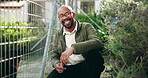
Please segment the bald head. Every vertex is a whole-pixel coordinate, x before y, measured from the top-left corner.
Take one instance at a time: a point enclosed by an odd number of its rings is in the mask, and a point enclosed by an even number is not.
[[[58,10],[58,14],[60,10],[61,11],[63,9],[67,9],[71,12],[74,12],[72,8],[71,7],[66,5],[62,5]]]

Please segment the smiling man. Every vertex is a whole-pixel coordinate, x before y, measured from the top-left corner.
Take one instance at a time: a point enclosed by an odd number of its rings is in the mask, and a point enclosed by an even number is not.
[[[63,26],[56,34],[53,46],[53,48],[50,54],[52,64],[55,69],[49,74],[47,78],[99,78],[101,73],[104,69],[104,60],[101,55],[100,52],[102,46],[102,42],[100,41],[98,36],[94,28],[91,24],[87,23],[80,23],[75,19],[76,15],[70,6],[62,5],[58,10],[58,16],[59,20]]]

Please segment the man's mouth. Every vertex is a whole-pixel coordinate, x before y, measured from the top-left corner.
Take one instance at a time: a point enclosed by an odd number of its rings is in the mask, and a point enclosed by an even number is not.
[[[64,23],[65,25],[70,24],[70,20],[65,20]]]
[[[73,20],[71,19],[64,19],[66,20],[62,21],[63,26],[69,29],[71,28],[73,24]]]
[[[62,21],[63,25],[69,26],[71,22],[71,19],[66,19]]]

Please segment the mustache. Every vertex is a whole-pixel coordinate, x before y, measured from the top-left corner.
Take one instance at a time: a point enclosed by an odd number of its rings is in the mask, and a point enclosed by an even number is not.
[[[69,18],[62,21],[63,24],[65,20],[71,20],[71,18]]]

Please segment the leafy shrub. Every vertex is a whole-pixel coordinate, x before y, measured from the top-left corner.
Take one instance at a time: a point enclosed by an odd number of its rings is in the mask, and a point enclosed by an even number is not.
[[[29,24],[21,22],[22,21],[16,22],[14,22],[13,19],[8,20],[10,21],[0,21],[0,27],[1,25],[0,32],[0,42],[5,42],[14,41],[21,40],[25,37],[28,37],[31,32],[28,32],[28,29],[24,27],[28,27],[29,25]]]
[[[42,38],[45,34],[47,31],[44,30],[44,24],[42,23],[27,23],[19,21],[18,22],[12,21],[15,19],[11,19],[7,21],[4,21],[0,20],[0,42],[1,46],[0,50],[2,54],[2,56],[0,56],[0,58],[4,58],[3,59],[12,57],[20,55],[23,53],[26,53],[30,51],[30,47],[31,47],[38,42],[38,40]],[[5,53],[6,52],[8,53]]]
[[[97,16],[95,12],[94,14],[88,14],[89,17],[94,21],[103,29],[104,27],[102,25],[102,20],[103,20],[98,14]],[[92,24],[95,28],[100,29],[91,21],[90,20],[88,17],[83,14],[77,14],[77,19],[81,22],[87,22]]]
[[[2,21],[1,19],[0,24],[1,28],[0,29],[0,42],[9,42],[18,41],[31,39],[31,37],[34,38],[32,37],[40,38],[44,36],[42,35],[46,33],[46,31],[44,31],[44,25],[41,23],[27,23],[19,21],[18,22],[14,22],[13,19],[11,19],[7,21]],[[35,27],[37,28],[32,28]]]
[[[110,58],[114,60],[112,62],[111,64],[113,67],[115,74],[113,74],[114,77],[121,78],[128,78],[132,77],[141,78],[146,78],[148,70],[147,71],[148,60],[147,62],[148,56],[148,40],[147,42],[148,36],[148,27],[147,20],[148,6],[146,5],[142,2],[135,2],[131,0],[130,1],[128,0],[114,0],[113,2],[109,2],[105,3],[102,7],[101,14],[102,18],[104,18],[104,21],[107,26],[109,35],[108,38],[109,40],[105,45],[106,48],[110,54]]]

